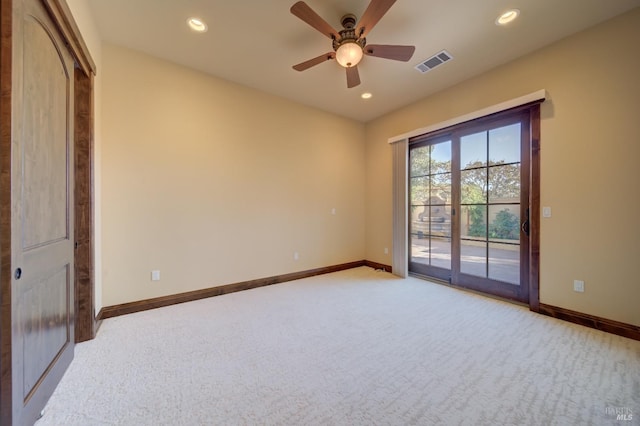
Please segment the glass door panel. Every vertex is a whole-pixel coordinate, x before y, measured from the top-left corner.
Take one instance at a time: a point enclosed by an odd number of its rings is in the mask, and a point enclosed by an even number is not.
[[[519,163],[511,163],[513,164],[498,165],[488,168],[488,194],[490,203],[519,203],[519,199],[521,191],[521,167]]]
[[[520,142],[521,128],[520,122],[490,130],[489,131],[489,165],[516,163],[520,163],[521,159],[521,146]]]
[[[487,159],[487,142],[486,131],[481,132],[461,137],[460,140],[460,161],[461,169],[471,169],[479,167],[485,167]]]
[[[460,250],[461,254],[460,263],[460,273],[481,277],[487,277],[487,251],[485,242],[480,240],[462,240]]]
[[[410,152],[410,226],[410,264],[421,273],[428,274],[443,279],[450,279],[452,251],[451,243],[452,233],[452,201],[451,197],[452,189],[452,149],[450,140],[440,140],[435,143],[412,148]]]
[[[456,279],[464,286],[504,296],[516,298],[527,292],[513,286],[521,286],[521,242],[522,158],[522,123],[518,121],[501,125],[487,126],[481,131],[459,137],[460,161],[460,201],[459,234],[458,238],[460,258],[460,268]]]
[[[520,260],[519,245],[503,244],[490,242],[489,245],[488,272],[488,278],[516,285],[520,285]]]

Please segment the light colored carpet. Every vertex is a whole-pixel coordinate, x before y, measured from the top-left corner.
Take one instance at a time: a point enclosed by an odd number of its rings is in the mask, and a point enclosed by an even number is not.
[[[613,425],[640,424],[640,342],[538,315],[521,307],[412,278],[404,280],[365,267],[105,320],[95,340],[77,345],[75,359],[46,407],[45,415],[36,425],[504,425]],[[617,413],[631,414],[632,421],[616,420]]]

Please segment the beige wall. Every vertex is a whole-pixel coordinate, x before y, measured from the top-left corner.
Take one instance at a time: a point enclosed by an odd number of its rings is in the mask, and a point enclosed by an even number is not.
[[[100,33],[95,23],[87,0],[66,0],[93,59],[96,65],[97,71],[94,81],[94,111],[95,115],[94,132],[94,256],[95,308],[97,314],[102,307],[102,228],[102,196],[101,150],[102,144],[101,131],[102,127],[101,112],[102,80],[101,70],[102,66],[102,56],[101,52],[102,44]]]
[[[231,83],[120,47],[104,44],[102,49],[103,65],[102,121],[103,243],[103,296],[105,306],[364,259],[365,163],[364,125]],[[153,269],[161,270],[161,280],[153,283],[149,277]],[[294,252],[299,252],[299,260],[294,260]]]
[[[541,205],[552,207],[553,218],[541,219],[541,302],[640,326],[640,280],[638,270],[640,255],[640,197],[637,172],[640,159],[640,51],[637,46],[640,35],[640,8],[541,50],[369,123],[366,128],[367,214],[366,259],[389,264],[391,258],[382,252],[392,242],[391,149],[386,140],[390,137],[461,115],[541,89],[546,89],[551,97],[542,105],[541,142]],[[585,280],[585,293],[573,292],[573,279]]]

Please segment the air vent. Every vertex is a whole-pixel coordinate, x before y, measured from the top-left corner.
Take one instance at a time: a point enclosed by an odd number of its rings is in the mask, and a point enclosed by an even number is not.
[[[416,69],[422,73],[425,73],[442,64],[454,58],[445,49],[415,66]]]

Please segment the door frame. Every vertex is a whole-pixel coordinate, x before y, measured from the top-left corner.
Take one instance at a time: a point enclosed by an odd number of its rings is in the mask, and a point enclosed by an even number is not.
[[[74,145],[76,154],[74,159],[75,179],[74,185],[75,199],[75,227],[77,246],[74,258],[76,269],[74,285],[75,299],[75,341],[79,342],[94,338],[99,324],[96,320],[95,308],[94,253],[94,186],[93,181],[94,159],[94,123],[95,117],[93,105],[94,81],[96,67],[77,25],[65,0],[41,0],[75,60],[74,81]],[[13,15],[14,3],[21,0],[2,0],[0,6],[0,304],[0,424],[12,424],[13,405],[12,396],[12,279],[13,266],[11,262],[11,173],[12,117],[12,75]]]
[[[446,281],[453,286],[464,288],[527,304],[529,300],[529,233],[523,233],[518,226],[520,247],[519,252],[519,285],[506,284],[488,276],[484,277],[476,276],[464,272],[460,269],[461,255],[461,225],[460,218],[463,208],[460,197],[462,165],[455,162],[460,161],[461,141],[463,137],[480,132],[484,133],[489,130],[516,123],[521,124],[520,139],[521,156],[520,160],[521,176],[521,183],[519,203],[519,225],[524,221],[531,222],[527,217],[529,209],[530,177],[531,114],[528,108],[515,108],[482,117],[437,131],[414,137],[409,140],[409,160],[410,164],[412,150],[446,141],[451,144],[451,198],[452,218],[450,238],[451,268],[441,272],[436,267],[432,276],[428,271],[434,268],[430,265],[426,266],[412,261],[413,257],[409,257],[409,271],[415,275]],[[413,237],[409,234],[408,239],[409,251],[412,252]],[[491,240],[487,234],[485,238],[487,243]],[[408,180],[413,179],[408,175]],[[487,201],[487,206],[491,204]]]
[[[508,101],[450,120],[414,131],[389,139],[389,143],[398,147],[393,150],[394,160],[393,182],[394,202],[394,222],[393,226],[394,252],[393,271],[403,277],[409,275],[408,271],[409,253],[407,248],[409,243],[408,234],[408,198],[407,194],[409,141],[427,134],[438,135],[446,132],[453,127],[460,124],[484,119],[507,112],[524,111],[529,110],[530,144],[529,208],[530,212],[529,259],[529,299],[528,306],[531,311],[540,312],[539,287],[540,229],[540,104],[546,99],[546,90],[541,90],[536,92]]]

